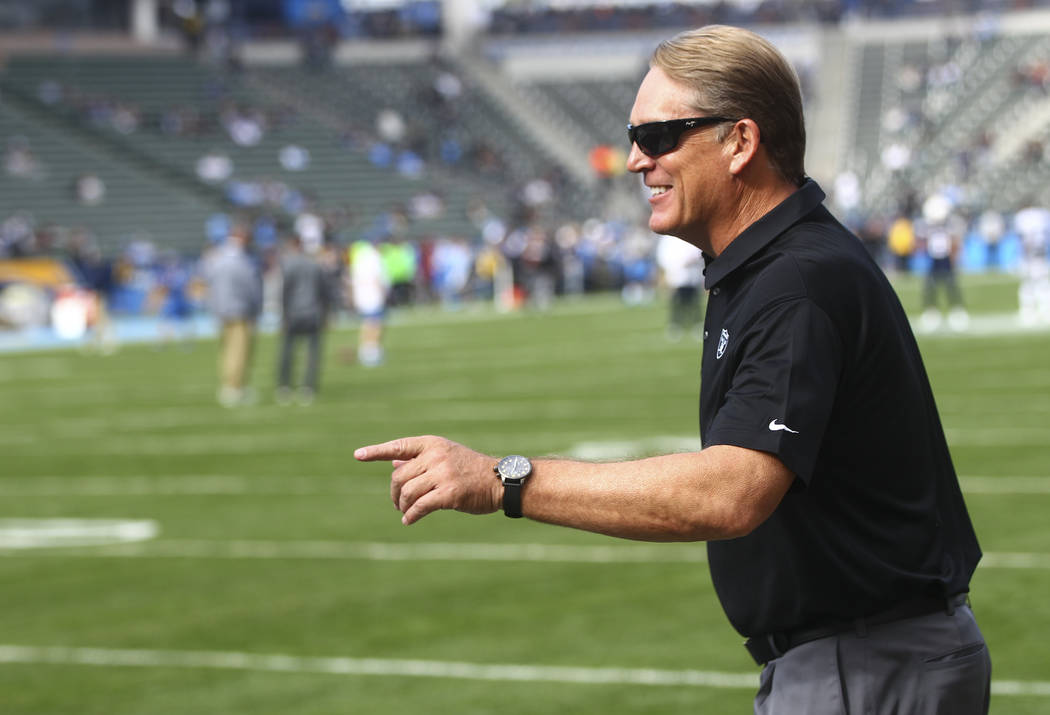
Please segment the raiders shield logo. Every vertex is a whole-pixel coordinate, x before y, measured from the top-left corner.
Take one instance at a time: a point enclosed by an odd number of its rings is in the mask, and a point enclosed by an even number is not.
[[[728,344],[729,338],[729,334],[727,330],[722,328],[716,353],[716,359],[720,359],[724,354]]]

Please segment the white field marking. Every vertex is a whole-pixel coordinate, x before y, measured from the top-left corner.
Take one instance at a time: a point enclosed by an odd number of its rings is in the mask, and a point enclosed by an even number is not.
[[[1023,494],[1050,494],[1050,477],[1010,476],[995,477],[991,476],[961,476],[959,480],[964,493],[973,494],[1018,495]]]
[[[45,519],[0,519],[0,550],[14,550],[90,546],[138,542],[154,538],[160,531],[155,521],[147,520],[88,519],[49,518]]]
[[[307,656],[214,651],[137,650],[56,646],[29,646],[0,644],[0,663],[66,665],[113,667],[181,668],[318,674],[352,676],[407,677],[516,682],[539,682],[590,685],[620,685],[694,687],[755,690],[759,683],[758,672],[738,673],[717,671],[506,664],[485,664],[451,661]],[[996,681],[991,684],[992,694],[1003,696],[1050,696],[1050,681]]]
[[[64,551],[36,552],[33,556],[48,555],[98,557],[244,559],[321,559],[383,561],[461,561],[577,563],[609,564],[614,563],[706,563],[706,549],[703,544],[691,544],[596,546],[537,544],[435,543],[402,544],[398,543],[335,541],[190,540],[165,539],[146,543],[113,544],[88,551]],[[0,555],[19,556],[17,552],[5,553],[0,547]]]
[[[0,644],[0,663],[76,665],[121,667],[202,668],[214,669],[366,676],[389,676],[524,682],[545,682],[579,684],[611,684],[755,689],[758,685],[758,674],[689,670],[680,671],[628,668],[604,668],[503,664],[486,664],[446,661],[335,657],[312,657],[278,654],[256,654],[240,652],[142,650],[64,647],[40,647]]]
[[[1032,446],[1045,447],[1050,441],[1050,427],[995,427],[973,428],[958,428],[946,427],[945,433],[949,446],[976,446],[980,447],[993,446]]]
[[[122,477],[59,477],[53,476],[31,477],[6,477],[0,481],[0,496],[39,497],[72,496],[84,497],[197,496],[224,495],[297,496],[357,494],[362,495],[389,495],[389,488],[385,481],[349,477],[336,478],[284,477],[249,477],[234,475],[173,475],[141,476]]]
[[[328,541],[203,540],[165,539],[132,543],[113,543],[90,549],[67,550],[59,548],[32,552],[32,558],[46,556],[100,558],[153,558],[282,560],[305,559],[372,561],[391,562],[400,561],[427,562],[451,561],[462,562],[522,562],[612,564],[636,563],[659,564],[707,563],[706,550],[704,544],[633,544],[598,546],[544,544],[430,543],[412,543]],[[1050,570],[1050,553],[992,552],[983,555],[979,568],[1038,570]],[[30,556],[24,550],[5,548],[0,542],[0,557]]]
[[[614,460],[653,454],[696,451],[701,448],[700,437],[676,436],[660,436],[631,440],[587,441],[576,443],[567,450],[567,456],[584,460]],[[1045,446],[1050,440],[1050,427],[950,428],[944,430],[950,446]]]
[[[1002,552],[984,553],[978,568],[1027,569],[1045,570],[1050,569],[1050,554],[1042,553]]]
[[[0,434],[0,446],[28,447],[32,450],[49,450],[56,438],[68,442],[67,447],[78,455],[139,455],[160,456],[172,454],[189,455],[237,454],[253,454],[261,452],[277,452],[300,451],[305,443],[322,440],[324,436],[316,432],[291,432],[287,430],[237,435],[216,433],[163,436],[115,436],[111,429],[103,430],[100,423],[98,431],[88,430],[74,434],[55,431],[27,430]]]
[[[109,454],[162,456],[171,454],[188,455],[212,455],[300,452],[310,440],[323,440],[323,435],[307,432],[290,432],[286,431],[236,435],[220,434],[207,434],[152,437],[117,438],[109,435],[101,439],[90,439],[76,445],[75,450],[78,455],[105,455]],[[46,447],[46,440],[40,440],[39,447]]]
[[[1024,324],[1017,313],[972,314],[968,327],[965,331],[953,331],[946,328],[935,331],[924,331],[920,323],[921,318],[917,316],[912,321],[913,330],[920,339],[939,338],[948,338],[993,337],[1013,335],[1038,335],[1050,331],[1050,324]]]

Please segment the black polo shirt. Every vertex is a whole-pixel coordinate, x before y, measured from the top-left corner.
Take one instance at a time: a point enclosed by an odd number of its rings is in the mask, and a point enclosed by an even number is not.
[[[892,287],[859,241],[822,206],[824,192],[809,180],[799,190],[739,235],[715,260],[708,257],[705,282],[710,291],[706,315],[700,408],[703,445],[735,445],[774,454],[797,476],[794,484],[770,518],[747,536],[707,544],[713,583],[732,625],[743,635],[751,636],[877,613],[909,598],[965,592],[981,554],[957,480],[924,366],[907,318]]]

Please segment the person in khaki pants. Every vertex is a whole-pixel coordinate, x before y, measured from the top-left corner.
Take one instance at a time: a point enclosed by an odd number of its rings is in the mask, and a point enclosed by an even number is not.
[[[249,253],[250,235],[248,226],[236,223],[222,246],[206,259],[204,271],[208,286],[208,306],[220,322],[219,388],[218,401],[226,408],[253,402],[252,392],[247,386],[254,343],[255,324],[261,310],[262,300],[262,283],[259,269]]]

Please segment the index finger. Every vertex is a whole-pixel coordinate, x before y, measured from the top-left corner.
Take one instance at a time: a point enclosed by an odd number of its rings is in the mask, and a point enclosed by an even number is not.
[[[361,447],[354,451],[354,456],[358,461],[397,460],[410,460],[422,452],[425,446],[423,438],[419,437],[408,437],[394,440],[383,443]]]

